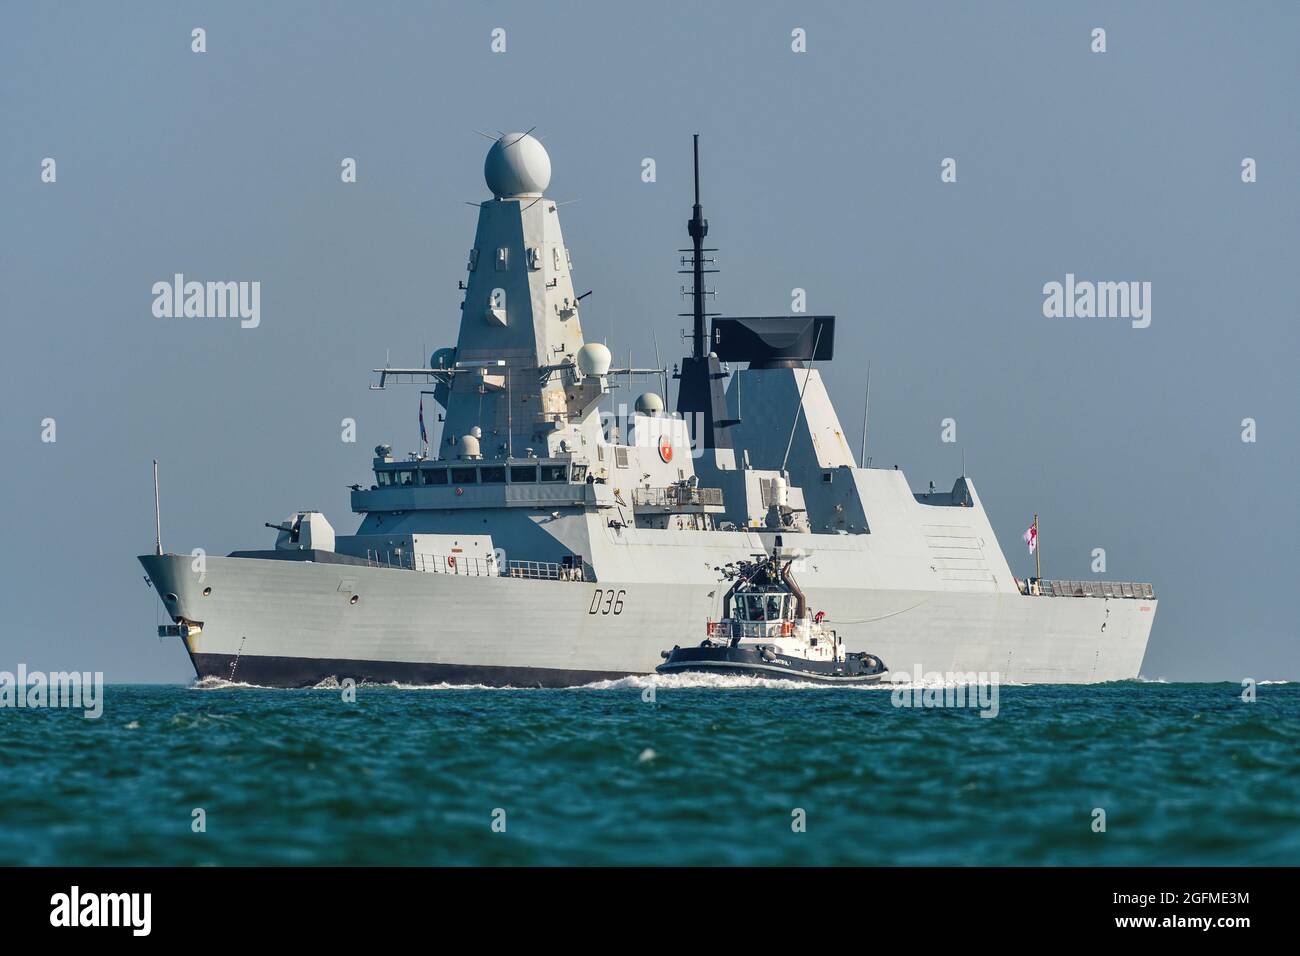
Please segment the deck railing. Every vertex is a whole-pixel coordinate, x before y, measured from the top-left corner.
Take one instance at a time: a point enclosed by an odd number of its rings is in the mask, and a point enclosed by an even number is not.
[[[638,506],[666,508],[685,506],[723,506],[723,493],[721,488],[689,488],[678,484],[664,487],[637,487],[633,489],[633,505]]]
[[[529,579],[566,581],[585,581],[586,576],[583,566],[569,567],[553,562],[511,560],[502,568],[494,557],[478,557],[461,554],[443,555],[401,551],[379,551],[371,549],[367,551],[366,559],[371,566],[424,572],[473,576],[505,576]]]
[[[498,564],[493,557],[482,558],[463,554],[443,555],[401,551],[385,551],[367,550],[367,560],[372,566],[411,570],[429,573],[457,574],[471,576],[499,576]]]
[[[1041,580],[1037,584],[1043,596],[1058,597],[1086,597],[1128,599],[1154,599],[1153,585],[1149,583],[1128,582]],[[1031,594],[1033,592],[1033,584],[1029,584]]]
[[[507,574],[511,577],[546,580],[585,581],[585,575],[583,567],[568,567],[554,562],[532,561],[512,561],[508,562]]]

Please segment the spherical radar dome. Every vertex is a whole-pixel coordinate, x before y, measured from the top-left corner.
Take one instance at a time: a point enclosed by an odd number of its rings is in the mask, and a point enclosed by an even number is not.
[[[540,196],[549,185],[551,174],[550,156],[540,142],[531,135],[516,132],[503,135],[490,149],[485,160],[484,173],[488,187],[495,197]]]
[[[602,343],[594,342],[583,345],[578,351],[576,357],[576,363],[579,369],[584,375],[605,376],[609,371],[612,361],[612,355],[609,349]]]
[[[657,415],[663,412],[664,408],[664,403],[662,398],[657,394],[653,392],[644,392],[635,400],[635,410],[641,414],[652,415]]]

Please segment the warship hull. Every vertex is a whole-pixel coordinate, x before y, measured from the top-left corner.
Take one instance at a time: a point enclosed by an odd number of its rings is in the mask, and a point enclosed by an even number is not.
[[[208,557],[205,570],[196,574],[189,555],[149,555],[139,558],[173,617],[200,625],[182,640],[198,677],[277,687],[311,686],[330,679],[415,684],[481,684],[490,686],[561,687],[654,672],[663,649],[693,640],[717,606],[718,581],[702,570],[717,556],[700,551],[698,582],[635,579],[582,582],[441,574],[327,561]],[[1056,597],[918,589],[869,589],[839,586],[830,575],[804,569],[800,576],[812,606],[825,611],[850,652],[867,651],[889,661],[894,673],[997,674],[1001,681],[1024,683],[1083,683],[1131,679],[1138,675],[1156,609],[1155,600]]]

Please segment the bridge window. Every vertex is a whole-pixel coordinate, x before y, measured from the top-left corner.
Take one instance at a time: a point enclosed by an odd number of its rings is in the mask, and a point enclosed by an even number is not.
[[[477,484],[477,469],[472,468],[454,468],[450,469],[450,473],[451,481],[456,484]]]
[[[566,465],[541,465],[541,482],[567,482],[568,478],[568,469]]]
[[[512,466],[510,469],[510,481],[513,483],[535,483],[537,480],[537,469],[535,465],[526,465],[524,466]]]
[[[444,468],[425,468],[420,470],[421,484],[426,485],[443,485],[447,484],[447,470]]]
[[[480,469],[480,482],[486,484],[500,484],[505,483],[505,468],[502,466],[485,466]]]
[[[415,484],[415,473],[411,470],[402,470],[396,473],[397,480],[400,485],[407,486]]]
[[[586,464],[574,464],[572,471],[572,481],[575,483],[581,483],[585,482],[588,468]]]
[[[393,472],[386,470],[380,470],[376,472],[377,483],[379,487],[390,487],[393,483]]]

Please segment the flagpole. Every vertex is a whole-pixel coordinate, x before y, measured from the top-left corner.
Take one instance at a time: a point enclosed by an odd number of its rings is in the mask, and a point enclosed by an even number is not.
[[[158,464],[158,459],[153,459],[153,475],[155,498],[156,540],[156,554],[160,557],[163,553],[161,542],[160,498],[159,495]]]
[[[1036,578],[1041,584],[1041,555],[1040,544],[1038,534],[1038,515],[1035,513],[1033,526],[1034,528],[1034,534],[1036,570]]]
[[[428,455],[428,449],[427,432],[423,417],[423,410],[422,403],[423,393],[421,393],[419,401],[419,420],[422,449],[421,455],[422,459],[427,459]]]

